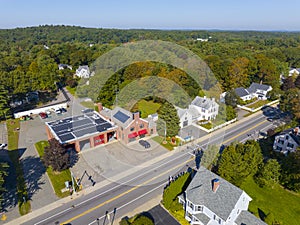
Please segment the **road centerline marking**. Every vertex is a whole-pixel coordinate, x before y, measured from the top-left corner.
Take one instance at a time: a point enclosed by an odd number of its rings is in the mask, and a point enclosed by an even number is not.
[[[193,160],[194,160],[194,158],[190,158],[192,159],[187,160],[180,164],[176,166],[171,168],[164,172],[138,185],[122,193],[111,198],[104,202],[97,205],[79,214],[60,224],[61,225],[67,224],[97,209],[115,200],[120,198],[129,193],[141,187],[162,176],[177,168],[181,167],[187,163]]]

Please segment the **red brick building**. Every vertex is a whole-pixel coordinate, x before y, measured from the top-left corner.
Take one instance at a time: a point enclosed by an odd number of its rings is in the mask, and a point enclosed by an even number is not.
[[[120,107],[116,107],[112,110],[102,107],[102,103],[98,103],[98,108],[101,115],[108,119],[116,125],[117,125],[116,135],[117,139],[127,144],[131,142],[150,135],[156,134],[156,124],[152,117],[149,117],[145,119],[141,118],[139,112],[132,113]]]

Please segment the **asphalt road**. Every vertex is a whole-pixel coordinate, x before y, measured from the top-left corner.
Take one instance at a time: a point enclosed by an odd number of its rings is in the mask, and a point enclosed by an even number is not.
[[[75,225],[96,224],[112,224],[116,218],[120,218],[126,215],[134,209],[155,197],[163,192],[163,188],[167,184],[169,176],[174,176],[182,171],[186,171],[188,167],[196,166],[192,155],[193,149],[185,147],[156,163],[147,167],[141,167],[134,172],[125,176],[116,182],[113,182],[99,189],[88,195],[77,198],[71,202],[44,214],[23,224],[27,225],[62,224]],[[244,141],[251,138],[257,138],[259,131],[265,131],[273,126],[271,122],[267,121],[265,116],[259,114],[251,119],[240,123],[223,131],[219,130],[211,134],[209,138],[197,144],[205,148],[208,144],[228,144],[234,141]]]

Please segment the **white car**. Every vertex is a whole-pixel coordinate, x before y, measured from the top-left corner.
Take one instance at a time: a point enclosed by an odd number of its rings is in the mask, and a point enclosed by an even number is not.
[[[4,143],[1,143],[0,145],[0,149],[2,149],[8,145]]]

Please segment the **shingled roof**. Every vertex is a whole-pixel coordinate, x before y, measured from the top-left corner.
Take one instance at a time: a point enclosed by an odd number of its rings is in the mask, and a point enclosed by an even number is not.
[[[226,221],[232,211],[235,207],[236,204],[240,197],[243,193],[245,192],[222,178],[203,167],[200,168],[192,180],[190,184],[187,188],[185,194],[186,192],[186,198],[194,204],[199,205],[203,205],[208,208],[221,218]],[[215,178],[219,179],[220,185],[215,193],[212,189],[212,182]]]

